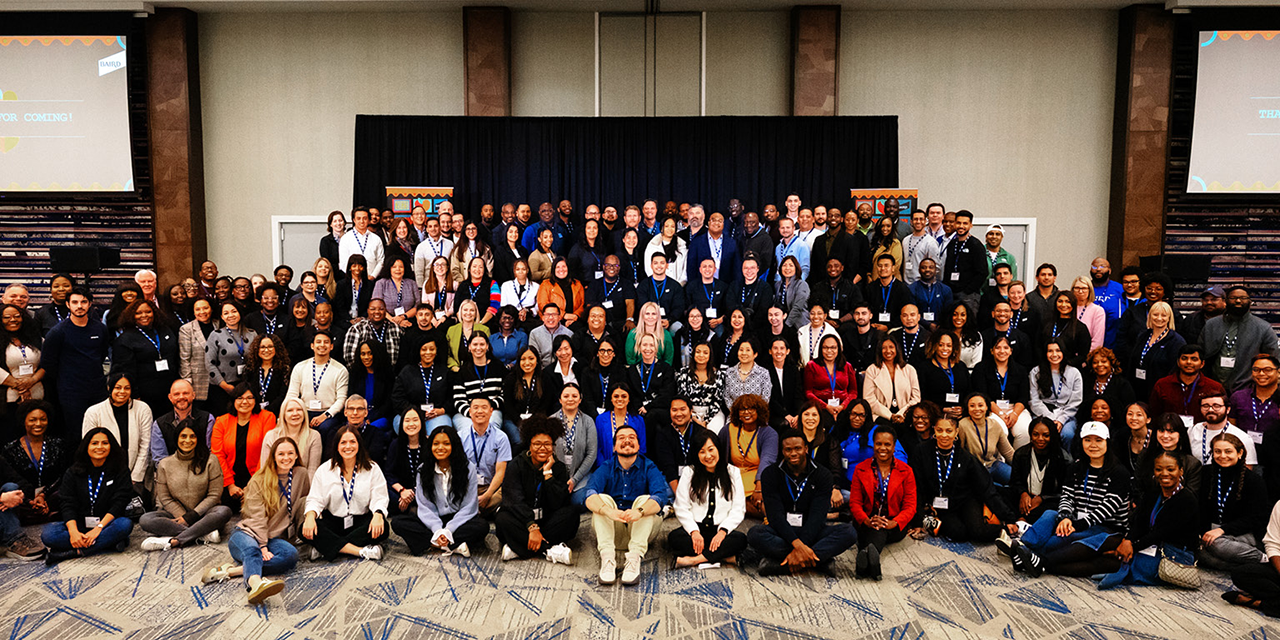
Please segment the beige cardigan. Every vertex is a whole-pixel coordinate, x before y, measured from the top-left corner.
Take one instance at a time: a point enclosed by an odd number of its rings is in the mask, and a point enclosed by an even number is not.
[[[896,396],[898,410],[895,414],[904,416],[909,408],[921,400],[920,387],[916,370],[913,366],[895,367],[892,379],[887,369],[874,364],[865,371],[863,390],[863,396],[870,406],[873,418],[890,419],[895,413],[890,409]]]
[[[126,463],[129,468],[132,481],[136,483],[144,482],[150,457],[150,442],[153,418],[151,409],[145,402],[135,399],[130,402],[128,414],[130,423],[128,427],[129,435],[129,442],[120,443],[125,452]],[[104,427],[113,434],[119,442],[120,431],[115,419],[110,398],[90,407],[83,416],[82,437],[93,428]]]
[[[985,448],[983,440],[984,435],[968,416],[960,421],[959,425],[965,447],[972,454],[980,459],[985,466],[989,467],[998,460],[1002,460],[1007,463],[1011,463],[1015,452],[1009,440],[1008,430],[1003,420],[994,414],[990,414],[987,419],[986,437]]]
[[[290,525],[299,525],[302,521],[306,505],[306,498],[309,492],[311,474],[305,467],[294,466],[292,489],[293,512],[284,508],[284,497],[281,495],[281,507],[271,517],[267,516],[258,483],[250,482],[243,499],[241,512],[242,518],[237,527],[255,538],[260,545],[265,545],[271,538],[297,538],[299,527],[295,527],[292,536],[288,536]]]

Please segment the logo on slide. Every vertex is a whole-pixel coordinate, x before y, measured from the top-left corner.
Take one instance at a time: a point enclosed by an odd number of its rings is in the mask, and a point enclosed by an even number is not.
[[[6,153],[16,147],[20,139],[19,137],[11,136],[9,137],[0,137],[0,153]],[[17,101],[17,94],[13,91],[0,90],[0,101]]]
[[[121,51],[117,53],[102,59],[98,61],[98,72],[100,77],[109,73],[125,68],[126,64],[126,51]]]

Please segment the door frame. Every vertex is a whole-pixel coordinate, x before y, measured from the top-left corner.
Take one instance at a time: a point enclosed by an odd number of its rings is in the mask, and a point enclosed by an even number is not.
[[[283,234],[283,225],[293,223],[317,223],[327,224],[328,215],[271,215],[272,257],[272,269],[283,262],[282,248]]]
[[[982,226],[988,226],[992,224],[1008,224],[1025,226],[1027,231],[1027,244],[1026,255],[1021,258],[1027,263],[1021,265],[1023,274],[1022,281],[1027,282],[1032,281],[1027,277],[1028,269],[1036,269],[1037,218],[1031,217],[981,217],[975,216],[973,222],[975,228]],[[979,240],[985,245],[985,238],[980,236]]]

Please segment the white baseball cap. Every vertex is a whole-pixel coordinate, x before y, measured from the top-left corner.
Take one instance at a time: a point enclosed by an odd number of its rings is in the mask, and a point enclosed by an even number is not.
[[[1084,424],[1079,433],[1079,437],[1082,439],[1089,436],[1096,436],[1105,439],[1109,439],[1109,428],[1103,423],[1095,421],[1091,421]]]

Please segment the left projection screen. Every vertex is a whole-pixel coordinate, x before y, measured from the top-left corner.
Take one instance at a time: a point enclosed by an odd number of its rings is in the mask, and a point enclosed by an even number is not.
[[[0,192],[128,192],[134,190],[131,152],[125,36],[0,36]]]

